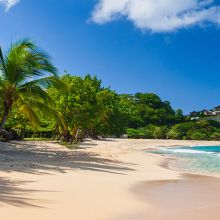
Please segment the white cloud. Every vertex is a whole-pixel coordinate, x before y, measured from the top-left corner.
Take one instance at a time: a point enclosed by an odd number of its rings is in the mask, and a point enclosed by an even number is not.
[[[16,4],[19,3],[20,0],[0,0],[0,4],[2,4],[5,8],[6,12],[7,11]]]
[[[214,0],[98,0],[98,1],[92,13],[92,21],[99,24],[103,24],[124,17],[128,20],[134,23],[135,26],[143,30],[149,30],[155,32],[169,32],[177,30],[182,28],[186,28],[191,26],[196,25],[207,23],[214,23],[220,26],[220,6],[216,4]]]

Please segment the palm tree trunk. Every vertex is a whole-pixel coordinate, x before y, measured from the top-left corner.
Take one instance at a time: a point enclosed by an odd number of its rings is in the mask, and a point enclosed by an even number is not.
[[[0,137],[1,135],[4,139],[9,140],[11,139],[11,133],[6,131],[4,128],[6,121],[9,115],[10,109],[10,107],[5,106],[4,112],[0,123]]]
[[[5,107],[4,111],[0,124],[0,129],[3,129],[5,125],[7,119],[9,115],[10,109],[11,108]]]

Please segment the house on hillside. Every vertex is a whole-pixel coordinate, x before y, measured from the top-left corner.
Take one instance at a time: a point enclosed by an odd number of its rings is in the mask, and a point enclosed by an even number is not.
[[[218,112],[211,110],[207,110],[205,109],[201,111],[196,112],[196,111],[191,112],[190,115],[191,120],[199,120],[201,118],[207,117],[207,119],[212,120],[213,117],[220,115],[220,107]],[[219,115],[218,113],[219,111]]]
[[[215,111],[209,110],[203,110],[202,113],[206,116],[217,116],[217,113]]]
[[[220,106],[218,106],[214,108],[214,112],[217,113],[215,114],[219,116],[220,114]]]
[[[215,107],[213,110],[207,110],[205,109],[201,111],[196,112],[196,111],[191,112],[190,115],[189,114],[191,120],[198,120],[202,118],[205,118],[207,120],[214,120],[220,122],[220,106]]]

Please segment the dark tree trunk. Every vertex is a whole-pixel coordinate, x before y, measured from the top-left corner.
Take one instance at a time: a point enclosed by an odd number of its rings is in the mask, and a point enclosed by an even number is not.
[[[9,107],[5,105],[4,111],[0,124],[0,136],[1,136],[6,140],[11,140],[12,138],[12,137],[11,133],[5,130],[4,128],[5,124],[10,112],[10,107]]]
[[[3,129],[5,125],[7,119],[9,115],[10,109],[9,107],[5,107],[3,116],[2,117],[0,125],[0,130],[2,128]]]
[[[91,129],[90,135],[92,139],[98,140],[98,138],[99,140],[98,135],[94,129]]]
[[[4,140],[8,141],[12,139],[12,135],[11,132],[6,131],[4,128],[0,127],[0,138],[1,136]]]

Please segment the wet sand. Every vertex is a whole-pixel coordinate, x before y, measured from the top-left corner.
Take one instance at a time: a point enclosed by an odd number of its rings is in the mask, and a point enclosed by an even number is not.
[[[176,180],[164,180],[143,182],[135,185],[131,188],[131,191],[136,194],[138,198],[150,204],[151,207],[142,219],[167,220],[165,219],[174,220],[216,220],[220,220],[220,180],[219,178],[187,174],[183,174],[180,179]]]

